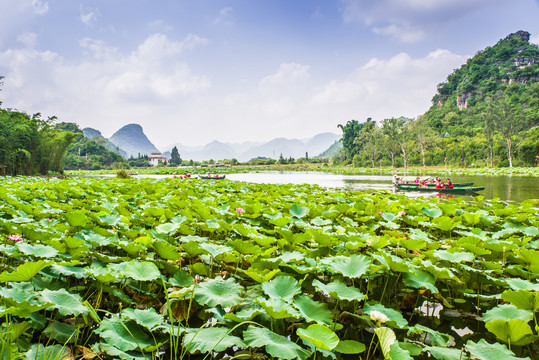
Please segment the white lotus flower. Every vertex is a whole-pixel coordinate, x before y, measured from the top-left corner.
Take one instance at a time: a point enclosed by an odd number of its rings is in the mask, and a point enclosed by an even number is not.
[[[370,316],[371,320],[376,321],[378,325],[388,322],[390,320],[386,315],[379,311],[375,310],[374,310],[370,312]]]

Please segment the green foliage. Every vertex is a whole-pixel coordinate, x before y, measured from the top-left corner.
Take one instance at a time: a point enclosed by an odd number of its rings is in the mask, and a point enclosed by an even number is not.
[[[171,152],[170,159],[170,163],[174,165],[181,165],[182,161],[178,150],[176,146],[174,146]]]
[[[136,359],[161,357],[173,359],[242,357],[292,359],[322,358],[347,359],[350,353],[366,359],[408,359],[412,358],[463,359],[527,358],[539,351],[539,334],[535,325],[539,306],[539,237],[538,200],[510,204],[478,198],[462,199],[411,198],[385,192],[329,191],[317,186],[281,184],[253,184],[224,180],[215,182],[172,179],[75,177],[65,180],[17,177],[0,180],[0,231],[2,260],[0,276],[0,351],[12,358],[58,356],[84,349],[89,357]],[[461,337],[451,329],[471,328],[475,333]]]

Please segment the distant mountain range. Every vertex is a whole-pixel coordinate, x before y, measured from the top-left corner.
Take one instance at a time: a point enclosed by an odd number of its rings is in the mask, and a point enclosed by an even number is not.
[[[164,157],[169,157],[173,146],[177,147],[182,159],[200,161],[213,159],[218,160],[235,158],[240,161],[247,161],[253,158],[262,157],[278,159],[281,155],[285,158],[313,157],[317,156],[324,152],[336,141],[340,139],[340,135],[332,133],[322,133],[310,138],[302,140],[296,139],[277,138],[265,143],[261,142],[227,143],[213,141],[201,147],[189,147],[179,143],[170,145],[163,149]],[[111,150],[119,153],[126,158],[141,155],[149,155],[154,152],[160,152],[144,133],[142,127],[137,124],[128,124],[120,129],[108,139],[104,138],[99,131],[91,128],[83,129],[84,135],[89,138],[98,137],[103,144]]]

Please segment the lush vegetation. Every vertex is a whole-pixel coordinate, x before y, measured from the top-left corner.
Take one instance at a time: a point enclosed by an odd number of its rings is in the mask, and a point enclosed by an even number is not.
[[[390,165],[394,166],[423,165],[445,165],[467,167],[506,167],[539,165],[539,111],[539,46],[528,43],[529,33],[519,32],[499,41],[496,45],[478,53],[460,68],[449,75],[446,82],[439,84],[432,106],[425,114],[416,119],[400,118],[390,118],[376,124],[369,119],[364,123],[353,120],[340,127],[343,131],[343,150],[336,160],[360,166]]]
[[[36,358],[91,357],[133,359],[198,359],[207,358],[354,359],[405,359],[416,358],[453,359],[536,359],[539,352],[537,318],[539,307],[539,203],[531,200],[519,204],[485,201],[480,197],[469,200],[409,199],[401,195],[326,190],[317,186],[259,185],[225,181],[218,182],[139,179],[75,179],[5,178],[0,181],[0,223],[2,259],[0,277],[0,351],[2,358]]]
[[[68,148],[64,158],[64,168],[67,170],[84,169],[91,170],[116,167],[125,167],[127,164],[123,157],[117,153],[111,151],[104,146],[104,139],[97,138],[91,139],[84,136],[82,131],[75,123],[62,123],[57,126],[63,130],[77,135],[74,142]]]
[[[40,114],[29,115],[8,109],[0,109],[0,174],[9,175],[23,175],[40,174],[45,175],[50,171],[58,173],[63,172],[63,158],[70,144],[74,141],[76,134],[61,129],[55,122],[55,117],[42,120]]]

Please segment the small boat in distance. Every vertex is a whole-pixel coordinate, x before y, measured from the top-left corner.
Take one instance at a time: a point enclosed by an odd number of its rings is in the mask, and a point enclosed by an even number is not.
[[[466,194],[475,193],[481,191],[485,189],[485,187],[473,186],[462,187],[444,188],[426,187],[412,186],[416,184],[400,184],[395,187],[399,190],[411,191],[426,192],[433,192],[451,194]]]
[[[467,182],[469,183],[453,183],[453,186],[456,187],[468,187],[473,185],[475,183],[471,182]],[[419,185],[415,183],[402,183],[398,185],[404,187],[411,187],[415,188]],[[436,184],[432,183],[433,184],[427,184],[427,187],[432,188],[430,187],[435,188]]]
[[[199,179],[203,179],[220,180],[225,179],[226,175],[227,174],[218,175],[220,174],[209,174],[205,175],[198,175]]]

